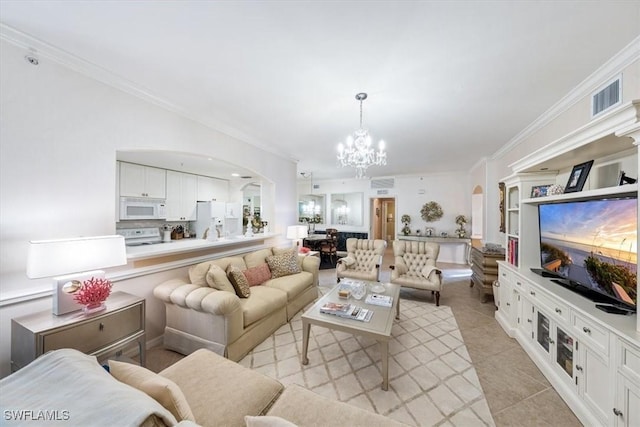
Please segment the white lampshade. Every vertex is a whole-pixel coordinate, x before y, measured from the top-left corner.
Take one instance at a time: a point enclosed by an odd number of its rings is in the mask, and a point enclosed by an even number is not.
[[[29,278],[39,278],[56,276],[122,265],[127,264],[126,251],[124,237],[119,235],[101,236],[52,240],[30,241],[26,273]]]
[[[295,225],[293,226],[288,226],[287,229],[287,233],[286,235],[287,239],[298,240],[298,239],[302,239],[308,237],[308,229],[306,226],[300,225]]]

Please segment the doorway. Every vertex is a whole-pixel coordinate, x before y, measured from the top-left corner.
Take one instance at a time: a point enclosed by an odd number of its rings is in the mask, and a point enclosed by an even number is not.
[[[371,234],[373,239],[381,239],[386,241],[388,246],[395,239],[396,231],[396,223],[395,198],[373,198],[371,204],[371,209],[370,218],[372,218],[371,225]]]

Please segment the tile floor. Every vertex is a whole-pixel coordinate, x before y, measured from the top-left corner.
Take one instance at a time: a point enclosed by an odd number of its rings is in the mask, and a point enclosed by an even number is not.
[[[478,378],[496,426],[578,426],[582,425],[514,339],[510,339],[494,319],[494,307],[492,302],[482,303],[478,290],[468,287],[468,282],[465,278],[451,277],[451,271],[456,276],[467,267],[453,264],[439,264],[445,272],[445,288],[441,296],[441,305],[450,307]],[[156,348],[148,351],[147,364],[150,369],[158,371],[184,357],[175,353]],[[401,296],[404,300],[432,301],[431,294],[412,290],[403,290]],[[328,286],[335,282],[335,270],[330,270],[320,270],[321,284]],[[389,275],[389,265],[394,262],[389,248],[382,263],[383,279]]]

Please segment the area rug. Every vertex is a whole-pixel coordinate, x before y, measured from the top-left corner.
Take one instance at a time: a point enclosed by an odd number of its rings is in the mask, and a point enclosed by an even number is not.
[[[308,357],[309,365],[301,365],[302,335],[301,312],[241,360],[240,364],[275,378],[286,385],[294,383],[327,397],[387,416],[398,421],[415,426],[437,426],[442,425],[473,426],[494,425],[485,397],[451,309],[445,306],[437,307],[431,303],[401,299],[401,319],[394,324],[389,349],[389,391],[381,390],[380,356],[378,344],[373,340],[315,326],[311,327]],[[330,288],[320,286],[322,293]]]

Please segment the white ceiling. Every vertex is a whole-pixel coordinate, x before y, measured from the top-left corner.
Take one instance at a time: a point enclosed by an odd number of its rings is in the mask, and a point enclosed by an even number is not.
[[[640,34],[640,1],[298,1],[23,1],[1,0],[0,22],[117,74],[150,93],[185,110],[189,116],[262,147],[298,160],[298,171],[312,172],[314,178],[353,177],[353,169],[338,169],[335,157],[337,144],[358,127],[359,112],[355,94],[364,91],[370,95],[364,104],[364,124],[375,139],[385,139],[388,149],[388,166],[369,168],[368,177],[470,169],[482,156],[490,156]]]

